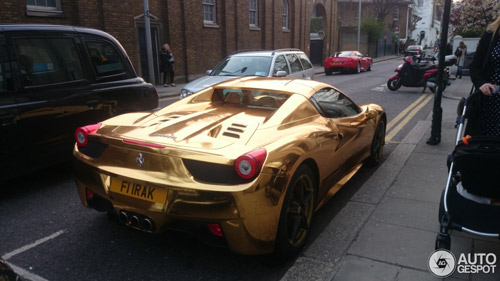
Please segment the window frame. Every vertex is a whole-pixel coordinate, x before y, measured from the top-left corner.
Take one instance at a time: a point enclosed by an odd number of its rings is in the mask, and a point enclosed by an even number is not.
[[[272,75],[275,76],[278,71],[286,71],[286,74],[287,76],[290,75],[291,71],[290,68],[289,63],[285,55],[286,54],[280,54],[276,56],[273,63],[273,70]],[[287,69],[283,70],[276,69],[276,63],[281,57],[284,61]]]
[[[355,116],[361,113],[362,109],[353,101],[346,95],[340,91],[334,88],[323,88],[318,91],[312,95],[309,99],[311,103],[316,109],[321,116],[331,119],[348,118]],[[355,113],[350,115],[346,114],[339,116],[331,116],[325,112],[324,113],[324,108],[319,104],[320,100],[317,99],[317,95],[324,92],[332,92],[332,94],[336,94],[338,93],[342,98],[344,100],[348,101],[351,104],[347,105],[341,105],[346,108],[352,107],[353,108]],[[332,103],[336,103],[337,101],[341,100],[339,97],[337,100],[332,102]]]
[[[258,15],[259,9],[258,0],[249,0],[249,27],[253,29],[258,29],[259,27],[259,13]],[[253,19],[253,23],[252,21]]]
[[[217,26],[217,9],[216,0],[202,0],[202,8],[203,18],[203,22],[205,26]],[[209,14],[214,18],[212,19],[206,19],[205,15],[207,14]],[[211,10],[210,13],[205,13],[205,8],[207,7]]]
[[[288,0],[283,0],[282,15],[282,30],[285,31],[289,31],[289,5]]]
[[[124,56],[120,49],[111,41],[101,38],[86,38],[84,41],[85,48],[90,62],[90,67],[92,70],[96,81],[100,81],[107,80],[111,79],[112,80],[116,77],[120,77],[124,75],[127,75],[129,71],[127,63],[127,59]],[[98,67],[92,59],[90,52],[89,44],[96,44],[94,43],[101,44],[106,44],[112,47],[116,53],[120,60],[120,63],[122,67],[122,71],[120,72],[105,75],[98,72]]]
[[[41,5],[36,3],[38,1],[42,1],[40,0],[34,0],[36,5],[30,4],[29,5],[27,0],[26,3],[26,11],[28,16],[35,16],[56,17],[64,17],[64,14],[62,10],[62,3],[61,5],[62,0],[54,0],[55,2],[55,6],[48,6],[47,0],[44,1],[46,5]]]
[[[30,85],[23,79],[19,80],[24,88],[45,87],[52,87],[55,85],[62,85],[74,83],[79,83],[86,79],[85,66],[84,58],[81,57],[78,46],[75,38],[63,36],[50,36],[46,37],[34,36],[21,36],[12,38],[12,44],[14,48],[14,54],[15,60],[18,65],[17,69],[19,72],[19,77],[23,77],[21,57],[23,55],[20,51],[20,47],[31,45],[23,45],[18,43],[24,40],[40,40],[45,45],[32,45],[32,48],[38,48],[42,50],[48,48],[42,48],[47,44],[54,46],[54,40],[67,40],[67,42],[72,42],[71,47],[74,52],[76,61],[74,62],[79,63],[78,71],[81,77],[76,79],[70,80],[52,82],[46,83],[42,80],[38,84]],[[33,77],[47,73],[60,71],[58,67],[65,70],[64,74],[68,77],[67,71],[69,66],[65,58],[61,57],[59,52],[50,51],[45,54],[49,55],[50,60],[50,64],[47,64],[47,69],[34,69],[35,65],[33,61],[32,70],[29,74]],[[48,69],[51,65],[54,69]],[[29,76],[27,72],[25,76]]]
[[[400,9],[399,7],[395,7],[393,10],[393,19],[394,21],[398,21],[399,19],[400,13]]]
[[[286,53],[285,56],[289,65],[290,70],[290,74],[292,74],[299,73],[304,71],[304,69],[301,62],[299,57],[294,53]],[[294,65],[296,65],[300,67],[300,70],[294,71]],[[293,57],[294,59],[295,60],[291,61],[290,57]]]

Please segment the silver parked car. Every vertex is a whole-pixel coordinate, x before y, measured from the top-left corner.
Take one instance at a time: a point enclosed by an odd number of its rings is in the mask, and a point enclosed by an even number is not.
[[[240,76],[284,77],[288,77],[308,79],[314,79],[314,72],[312,64],[306,54],[298,49],[280,49],[276,50],[248,51],[237,52],[225,58],[212,70],[208,70],[205,76],[186,84],[179,94],[181,99],[193,93],[215,84]]]

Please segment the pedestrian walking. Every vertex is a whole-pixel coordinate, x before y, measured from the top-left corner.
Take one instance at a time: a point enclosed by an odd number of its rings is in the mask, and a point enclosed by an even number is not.
[[[159,57],[160,63],[160,70],[162,73],[163,82],[163,86],[166,87],[170,86],[174,87],[176,86],[174,82],[174,70],[173,65],[175,61],[175,60],[171,51],[170,48],[169,44],[164,44],[161,49]]]
[[[500,136],[500,94],[492,95],[498,92],[497,88],[500,83],[500,43],[499,39],[500,19],[500,13],[496,20],[488,26],[486,31],[482,36],[480,40],[475,54],[469,68],[470,68],[471,79],[476,89],[479,89],[482,93],[480,101],[479,115],[478,125],[481,135],[496,136]]]
[[[462,41],[461,41],[455,52],[455,56],[457,56],[457,64],[458,68],[457,69],[456,78],[461,79],[462,77],[462,70],[465,63],[466,54],[467,52],[467,48],[466,44]]]

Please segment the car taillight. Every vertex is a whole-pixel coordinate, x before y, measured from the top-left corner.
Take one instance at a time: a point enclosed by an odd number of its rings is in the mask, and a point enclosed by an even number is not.
[[[417,53],[422,52],[420,50],[416,50]]]
[[[208,224],[207,226],[209,230],[213,235],[222,237],[223,235],[222,229],[220,225],[218,224]]]
[[[250,179],[260,172],[260,168],[261,169],[267,155],[266,149],[259,149],[247,153],[237,158],[235,162],[235,168],[237,173],[241,178],[246,179]]]
[[[100,123],[98,124],[94,124],[81,127],[78,128],[75,132],[75,138],[76,142],[79,147],[84,147],[87,145],[88,141],[88,135],[93,133],[97,131],[100,127],[101,125]]]

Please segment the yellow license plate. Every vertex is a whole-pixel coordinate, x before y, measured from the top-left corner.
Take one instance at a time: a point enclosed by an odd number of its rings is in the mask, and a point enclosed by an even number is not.
[[[338,65],[342,64],[342,62],[333,62],[333,65]]]
[[[164,204],[166,200],[167,196],[167,190],[153,186],[145,184],[141,184],[116,178],[112,178],[110,190],[113,192],[144,200],[157,203]]]

